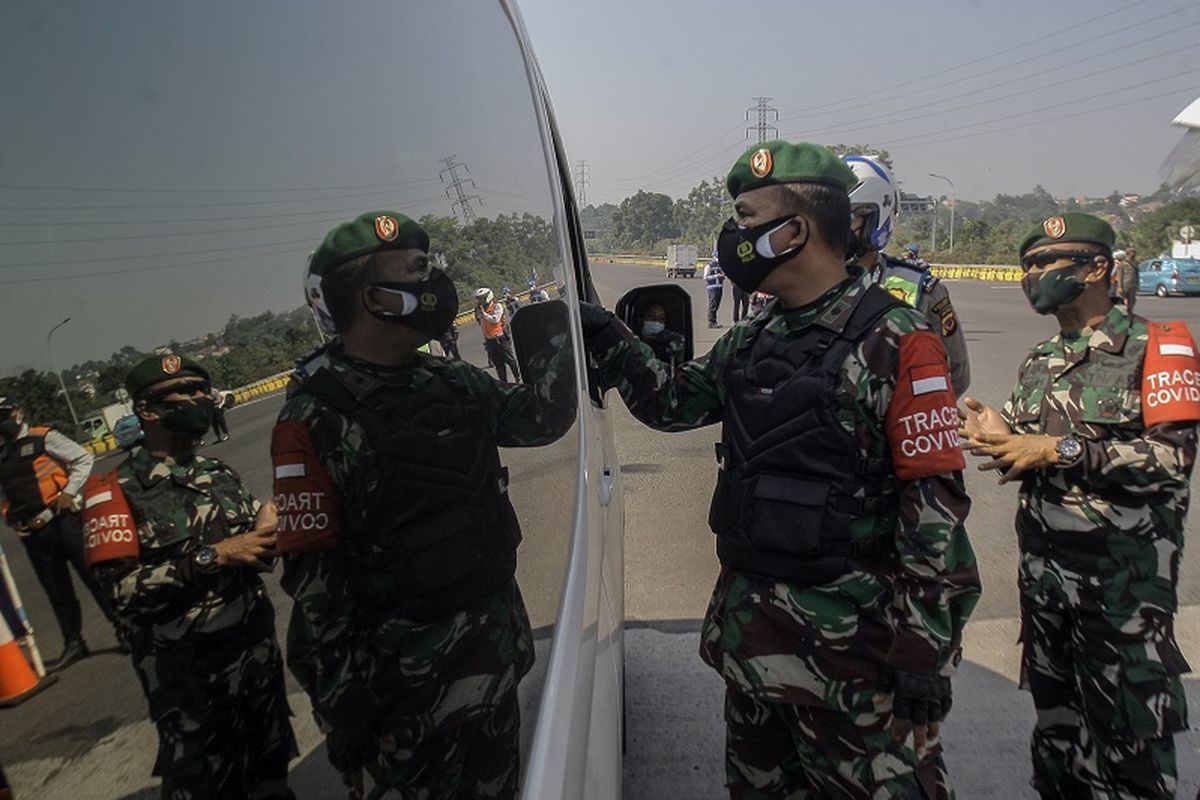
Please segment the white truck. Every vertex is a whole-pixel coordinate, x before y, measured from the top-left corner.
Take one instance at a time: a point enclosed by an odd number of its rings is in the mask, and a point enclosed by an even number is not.
[[[88,439],[100,439],[111,432],[120,418],[132,413],[132,406],[128,401],[103,406],[96,414],[80,421],[80,425]]]
[[[665,268],[667,277],[694,277],[696,273],[696,268],[698,253],[698,246],[690,244],[676,244],[668,246]]]

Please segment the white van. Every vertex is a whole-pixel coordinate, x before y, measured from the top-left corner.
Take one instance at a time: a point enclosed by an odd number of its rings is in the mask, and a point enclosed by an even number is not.
[[[552,299],[520,309],[511,321],[517,356],[525,368],[549,342],[571,369],[573,390],[556,399],[574,413],[570,430],[549,445],[500,449],[522,534],[516,574],[535,636],[535,665],[521,682],[521,796],[530,800],[617,799],[622,781],[623,505],[609,412],[589,383],[578,312],[579,300],[598,301],[589,273],[567,165],[543,83],[515,6],[510,0],[366,0],[351,4],[210,2],[190,5],[139,0],[120,8],[31,4],[10,14],[14,60],[53,66],[28,72],[20,83],[20,112],[6,121],[0,147],[9,157],[0,203],[36,210],[10,215],[8,237],[23,244],[0,256],[15,278],[8,305],[42,311],[49,298],[85,296],[87,312],[72,312],[88,332],[56,353],[69,364],[103,358],[129,344],[142,349],[220,331],[229,318],[300,307],[306,258],[335,224],[384,208],[420,220],[431,236],[431,254],[453,279],[464,302],[480,286],[519,285],[531,273],[562,290]],[[52,796],[73,771],[88,770],[88,797],[112,798],[154,787],[152,750],[124,743],[149,723],[140,688],[125,659],[90,660],[87,684],[59,683],[56,704],[8,711],[0,744],[15,791]],[[223,454],[260,498],[270,492],[269,435],[281,397],[239,408],[239,437]],[[291,771],[298,796],[345,795],[299,691],[292,696],[296,728],[310,745]],[[457,341],[462,359],[488,370],[479,326],[468,323]],[[26,343],[31,361],[40,358],[40,345],[16,316],[0,322],[5,341]],[[316,340],[309,330],[277,337],[280,357],[297,358]],[[291,601],[270,577],[278,637],[284,640]],[[88,611],[89,640],[104,643],[112,633]],[[104,745],[71,737],[80,728],[105,731]],[[71,767],[51,770],[44,753],[61,753]],[[31,618],[46,621],[50,610],[31,600]],[[557,316],[570,330],[538,330]],[[135,756],[109,759],[109,745]],[[23,264],[57,266],[28,274]],[[105,685],[102,698],[86,688]]]

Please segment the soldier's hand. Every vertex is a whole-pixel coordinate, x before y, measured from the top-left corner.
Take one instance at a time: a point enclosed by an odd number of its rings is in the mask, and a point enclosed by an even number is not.
[[[970,396],[963,396],[962,401],[963,408],[958,409],[962,425],[959,431],[959,436],[965,450],[973,446],[978,436],[982,434],[1009,434],[1011,430],[998,410]]]
[[[928,742],[936,739],[939,734],[940,723],[947,715],[951,706],[950,683],[948,678],[935,675],[924,675],[896,670],[886,683],[892,694],[893,702],[893,717],[891,733],[894,742],[903,744],[912,735],[914,749],[919,756],[923,755]]]
[[[262,504],[256,517],[255,527],[259,530],[268,529],[275,530],[278,519],[277,509],[272,498],[265,503]]]
[[[276,542],[276,535],[274,525],[267,528],[258,528],[243,534],[230,537],[212,545],[217,554],[217,563],[219,567],[232,566],[247,566],[263,571],[270,570],[270,565],[262,560],[263,556],[272,557],[278,554],[274,549]]]
[[[999,483],[1003,484],[1016,479],[1026,472],[1056,465],[1060,462],[1056,448],[1058,437],[1042,435],[997,434],[982,433],[977,436],[970,451],[973,456],[991,456],[993,459],[978,466],[981,471],[996,469],[1002,472]]]

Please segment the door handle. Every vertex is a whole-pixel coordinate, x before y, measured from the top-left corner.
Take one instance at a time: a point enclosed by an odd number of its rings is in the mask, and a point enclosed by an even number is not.
[[[615,480],[613,470],[611,466],[605,465],[602,470],[599,481],[598,492],[599,501],[602,506],[608,506],[612,499]]]

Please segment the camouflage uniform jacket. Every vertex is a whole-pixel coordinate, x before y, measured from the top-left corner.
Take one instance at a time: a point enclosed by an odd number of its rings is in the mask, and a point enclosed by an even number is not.
[[[318,723],[326,733],[352,725],[368,725],[386,746],[403,747],[454,726],[502,702],[533,664],[532,631],[516,582],[447,618],[426,623],[357,609],[351,582],[371,581],[370,567],[383,542],[343,539],[330,549],[284,555],[284,587],[295,601],[288,631],[287,664],[311,699]],[[557,440],[574,418],[574,406],[555,394],[559,380],[573,375],[553,368],[556,360],[550,358],[546,384],[522,385],[501,383],[473,365],[421,355],[412,365],[383,371],[344,357],[338,345],[321,350],[297,372],[299,379],[278,420],[303,422],[318,460],[336,492],[344,497],[371,445],[361,424],[303,390],[303,379],[332,360],[386,384],[381,391],[416,392],[451,373],[456,387],[465,387],[487,407],[487,424],[501,446],[537,446]],[[375,719],[363,718],[362,707],[378,709]]]
[[[250,494],[235,471],[218,460],[197,456],[185,463],[156,458],[144,447],[136,448],[117,468],[118,480],[138,528],[140,558],[98,563],[93,569],[113,601],[116,612],[129,626],[135,666],[152,688],[163,679],[196,670],[207,658],[234,659],[238,645],[273,635],[271,630],[246,629],[251,617],[261,618],[262,606],[271,607],[260,575],[252,569],[225,569],[209,574],[194,569],[190,555],[198,548],[253,529],[260,504]],[[174,698],[162,697],[165,708],[156,708],[159,693],[150,692],[153,718],[170,709]]]
[[[979,596],[980,586],[973,553],[963,525],[970,506],[960,472],[898,483],[899,513],[892,516],[859,516],[850,536],[866,538],[881,530],[894,538],[897,566],[888,572],[851,572],[827,585],[803,587],[722,569],[702,629],[701,656],[735,688],[768,701],[823,706],[846,712],[869,704],[884,664],[915,672],[951,671],[958,658],[962,629]],[[819,320],[839,298],[850,298],[868,289],[869,278],[847,279],[811,305],[783,312],[775,300],[761,314],[735,325],[706,355],[679,366],[672,378],[642,341],[620,343],[597,359],[602,386],[617,388],[633,414],[647,425],[672,432],[721,422],[727,405],[727,368],[743,354],[763,328],[795,336]],[[841,368],[836,417],[856,438],[862,458],[888,458],[888,447],[883,421],[895,387],[900,337],[928,327],[919,314],[910,308],[894,307],[853,349]]]
[[[1016,522],[1023,552],[1053,547],[1079,611],[1129,619],[1144,615],[1170,615],[1176,611],[1176,589],[1189,496],[1189,481],[1195,458],[1197,443],[1195,423],[1168,423],[1145,428],[1142,418],[1142,364],[1149,335],[1146,320],[1114,305],[1100,325],[1071,337],[1059,334],[1035,347],[1022,365],[1015,388],[1001,413],[1016,433],[1079,437],[1084,447],[1081,461],[1067,469],[1050,468],[1027,474],[1022,483]]]

